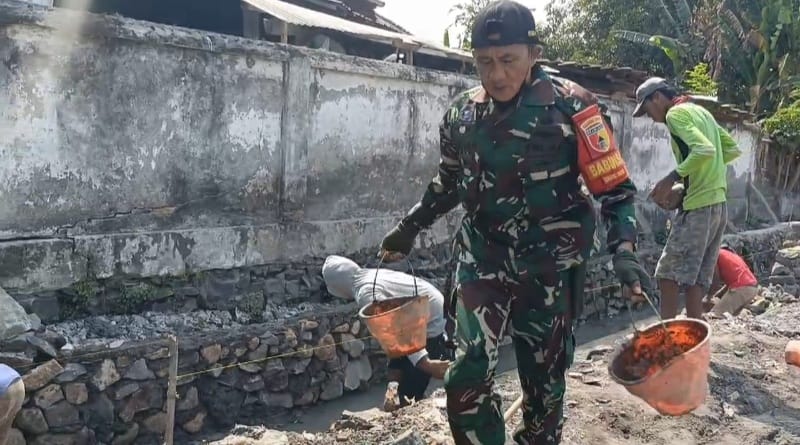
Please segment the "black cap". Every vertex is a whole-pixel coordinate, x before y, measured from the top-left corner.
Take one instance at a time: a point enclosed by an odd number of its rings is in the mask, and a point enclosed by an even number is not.
[[[508,0],[500,0],[487,5],[476,17],[473,26],[471,37],[471,46],[476,49],[497,46],[505,46],[517,44],[538,44],[539,40],[537,36],[534,18],[532,12],[520,3]]]

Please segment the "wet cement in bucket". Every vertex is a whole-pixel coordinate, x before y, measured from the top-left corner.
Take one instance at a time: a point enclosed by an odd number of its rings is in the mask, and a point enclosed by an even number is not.
[[[612,365],[612,371],[616,377],[623,381],[634,382],[647,378],[666,366],[676,358],[688,352],[703,341],[707,333],[700,325],[668,324],[665,328],[660,324],[643,331],[637,332],[625,346]]]
[[[388,358],[394,358],[403,357],[418,351],[425,347],[427,336],[426,328],[429,316],[429,305],[426,296],[394,298],[373,302],[363,308],[360,312],[360,317],[364,320],[371,335],[378,341]]]

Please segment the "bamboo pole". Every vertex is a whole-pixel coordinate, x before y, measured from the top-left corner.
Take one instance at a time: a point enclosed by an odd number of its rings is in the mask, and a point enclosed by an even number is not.
[[[171,334],[169,348],[170,357],[169,368],[169,377],[167,397],[167,421],[165,433],[165,445],[173,445],[175,422],[175,411],[177,395],[178,350],[178,341],[176,336]]]
[[[289,26],[288,22],[283,22],[282,24],[281,43],[284,44],[288,44],[289,32]]]

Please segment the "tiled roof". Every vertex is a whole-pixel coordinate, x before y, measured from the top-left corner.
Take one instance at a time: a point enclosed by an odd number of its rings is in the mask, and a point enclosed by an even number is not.
[[[623,96],[634,100],[636,87],[651,75],[645,71],[639,70],[628,67],[614,67],[572,62],[543,60],[539,63],[559,71],[560,75],[576,82],[596,93],[609,96]],[[726,122],[735,122],[754,121],[755,117],[747,111],[730,104],[719,103],[715,98],[700,96],[692,96],[693,101],[702,105],[712,111],[718,120]]]

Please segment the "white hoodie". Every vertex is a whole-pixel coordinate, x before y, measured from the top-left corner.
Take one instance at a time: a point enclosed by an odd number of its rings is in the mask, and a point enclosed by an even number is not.
[[[336,297],[349,300],[355,300],[359,307],[363,308],[375,299],[379,301],[387,299],[412,296],[415,290],[414,285],[416,279],[412,275],[387,269],[363,269],[350,259],[339,256],[328,256],[325,261],[322,272],[325,283],[329,293]],[[444,333],[445,326],[444,309],[444,295],[430,283],[420,278],[416,278],[417,294],[429,296],[429,311],[430,315],[427,327],[427,338],[434,338]],[[408,357],[415,366],[420,360],[429,354],[424,349],[416,353],[412,354]],[[375,279],[377,272],[377,282]]]

